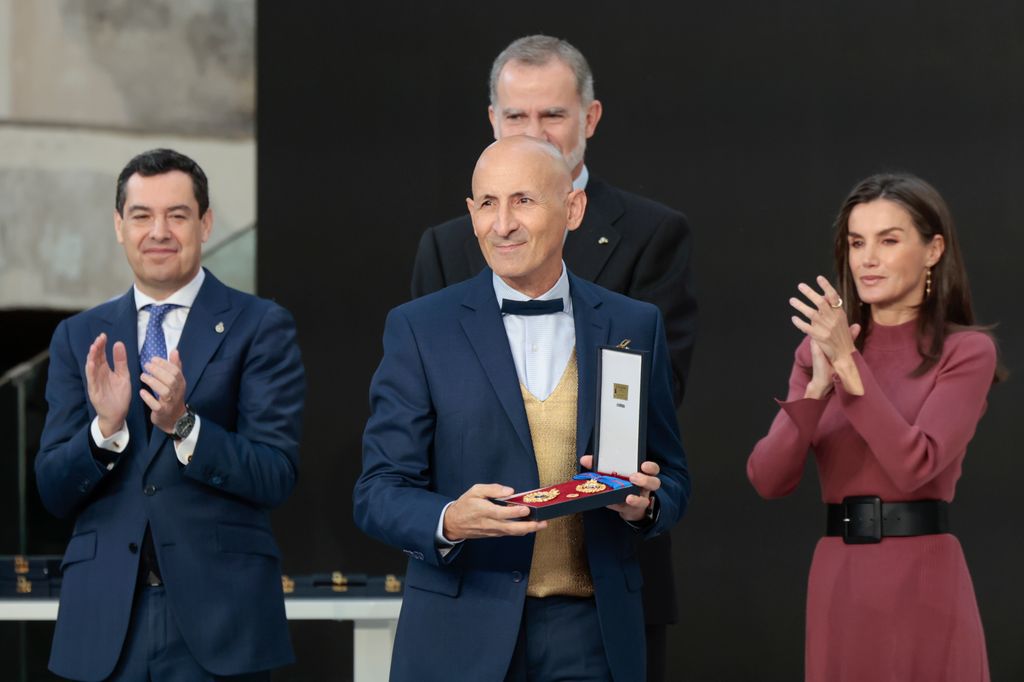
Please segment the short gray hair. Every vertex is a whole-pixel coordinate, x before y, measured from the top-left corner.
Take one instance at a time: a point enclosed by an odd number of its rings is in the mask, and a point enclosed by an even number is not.
[[[592,73],[586,59],[579,50],[565,40],[540,34],[519,38],[508,45],[496,58],[493,63],[489,79],[490,102],[492,107],[497,106],[497,81],[502,70],[508,62],[513,61],[532,66],[544,66],[553,59],[558,59],[567,65],[574,73],[577,92],[584,110],[594,99],[594,82]]]

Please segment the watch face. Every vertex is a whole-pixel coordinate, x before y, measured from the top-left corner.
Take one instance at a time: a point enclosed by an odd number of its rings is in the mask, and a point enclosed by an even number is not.
[[[195,414],[189,410],[174,424],[174,434],[176,438],[181,439],[187,438],[193,428],[195,421]]]

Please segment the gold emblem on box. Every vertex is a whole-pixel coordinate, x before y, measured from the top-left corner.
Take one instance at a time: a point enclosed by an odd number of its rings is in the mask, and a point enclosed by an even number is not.
[[[587,481],[577,486],[576,489],[578,492],[590,494],[600,492],[607,489],[607,485],[601,483],[594,479],[588,479]]]
[[[290,578],[286,575],[281,575],[282,583],[282,589],[285,594],[290,594],[294,592],[295,586],[295,582]]]
[[[393,574],[388,574],[385,579],[385,591],[391,593],[396,593],[401,591],[402,587],[401,581]]]
[[[17,574],[24,574],[29,572],[29,562],[26,556],[16,555],[14,558],[14,572]]]
[[[16,583],[16,594],[28,594],[32,592],[32,583],[26,578],[22,575],[18,575]]]
[[[628,400],[628,395],[629,389],[628,385],[624,384],[614,383],[613,386],[613,398],[616,400]]]
[[[523,501],[528,503],[545,502],[552,500],[560,494],[559,489],[552,489],[537,491],[525,494],[522,499]]]
[[[331,578],[332,586],[332,591],[337,592],[346,592],[348,588],[348,578],[339,571],[334,571]]]

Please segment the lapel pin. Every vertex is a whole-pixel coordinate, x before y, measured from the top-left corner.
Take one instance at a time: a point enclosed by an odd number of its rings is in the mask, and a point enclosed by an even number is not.
[[[631,343],[631,339],[626,338],[621,341],[616,347],[616,348],[626,350],[624,349],[629,349],[629,344]]]
[[[605,245],[609,243],[609,241],[607,237],[603,236],[599,238],[597,243],[600,245]]]
[[[215,331],[219,334],[224,332],[225,330],[225,326],[223,322],[218,322],[215,326]]]

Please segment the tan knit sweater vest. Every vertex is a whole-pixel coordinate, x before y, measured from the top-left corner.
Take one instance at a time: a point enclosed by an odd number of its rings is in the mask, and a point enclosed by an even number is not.
[[[540,401],[520,384],[537,463],[541,487],[558,484],[570,478],[577,472],[576,443],[578,376],[576,356],[574,351],[557,387],[546,400]],[[549,520],[547,528],[538,532],[535,539],[527,595],[532,597],[563,596],[588,597],[593,596],[593,586],[584,546],[582,518],[578,513]]]

